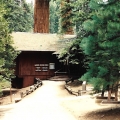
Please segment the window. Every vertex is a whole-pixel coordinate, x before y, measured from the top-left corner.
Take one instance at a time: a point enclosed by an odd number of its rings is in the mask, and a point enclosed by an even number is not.
[[[50,70],[55,69],[55,63],[49,63],[49,69],[52,69]]]

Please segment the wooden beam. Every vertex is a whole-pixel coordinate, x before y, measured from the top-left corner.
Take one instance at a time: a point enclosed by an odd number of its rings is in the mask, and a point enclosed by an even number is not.
[[[34,11],[34,32],[37,33],[49,33],[49,0],[35,0]]]

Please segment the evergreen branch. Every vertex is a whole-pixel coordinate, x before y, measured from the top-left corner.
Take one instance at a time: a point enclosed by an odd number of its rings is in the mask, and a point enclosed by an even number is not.
[[[113,0],[107,4],[111,5],[114,4],[119,1],[120,1],[120,0]]]
[[[120,37],[120,34],[118,34],[108,39],[110,40],[110,41],[115,39],[119,37]]]

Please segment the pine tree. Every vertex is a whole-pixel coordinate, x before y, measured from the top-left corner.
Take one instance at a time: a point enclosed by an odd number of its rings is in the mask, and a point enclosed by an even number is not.
[[[89,67],[87,72],[81,79],[87,80],[92,82],[91,83],[94,85],[94,89],[97,91],[102,91],[102,95],[103,95],[105,90],[107,89],[109,91],[108,98],[110,101],[111,91],[115,91],[116,101],[117,99],[117,94],[119,78],[120,62],[119,54],[120,52],[120,34],[119,36],[120,28],[120,9],[119,11],[120,5],[120,0],[111,0],[104,2],[106,1],[95,0],[91,0],[90,2],[90,6],[93,12],[92,13],[91,19],[85,21],[83,25],[84,29],[89,32],[89,35],[83,38],[82,41],[81,46],[84,52],[87,57],[87,62]]]
[[[64,9],[68,6],[71,6],[71,11],[69,15],[72,24],[72,26],[77,26],[75,27],[76,29],[74,30],[77,35],[77,36],[73,41],[72,39],[72,43],[68,46],[66,46],[66,48],[61,50],[59,57],[59,59],[62,61],[66,61],[64,60],[68,59],[69,63],[74,64],[83,64],[83,60],[84,56],[82,52],[80,47],[80,43],[83,37],[86,37],[84,36],[89,35],[87,34],[89,33],[84,30],[82,25],[84,21],[90,18],[91,9],[90,8],[88,5],[88,4],[90,0],[79,0],[72,2],[70,1],[69,3],[65,2],[64,5],[65,3],[64,7],[61,8],[63,12],[62,15],[64,12],[64,14],[68,13],[65,11],[68,9]],[[67,30],[61,27],[61,30],[62,28],[64,32],[65,31]],[[66,19],[67,18],[63,18],[64,22]]]
[[[10,31],[21,32],[27,32],[32,31],[33,27],[33,6],[30,4],[25,2],[25,0],[19,0],[21,1],[15,0],[6,0],[4,1],[6,5],[7,6],[5,6],[7,10],[7,12],[4,17],[5,17],[5,18],[9,23],[9,28],[12,30]]]
[[[61,1],[60,10],[60,18],[59,25],[60,23],[59,29],[59,33],[66,34],[73,34],[73,25],[72,21],[73,23],[72,18],[72,14],[73,16],[72,9],[73,7],[70,0],[63,0]]]
[[[59,23],[59,11],[60,1],[59,0],[57,1],[51,0],[50,3],[50,33],[58,33]]]
[[[0,3],[0,82],[7,81],[5,80],[10,81],[11,81],[11,80],[14,76],[14,68],[15,64],[14,63],[14,59],[15,59],[17,55],[17,51],[16,53],[15,50],[12,46],[13,41],[12,40],[11,35],[10,37],[10,32],[9,30],[7,21],[4,18],[5,13],[6,15],[5,6],[4,4],[1,0]]]

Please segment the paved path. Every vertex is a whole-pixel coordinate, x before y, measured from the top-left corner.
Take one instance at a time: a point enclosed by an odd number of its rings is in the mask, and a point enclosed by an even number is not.
[[[62,106],[61,101],[63,101],[66,99],[70,99],[74,97],[68,93],[64,88],[64,86],[65,82],[45,81],[43,82],[43,86],[39,88],[34,92],[31,94],[27,96],[20,102],[14,105],[10,105],[9,107],[0,107],[0,120],[77,120],[77,118],[70,113],[67,109]]]

